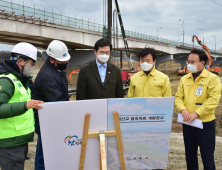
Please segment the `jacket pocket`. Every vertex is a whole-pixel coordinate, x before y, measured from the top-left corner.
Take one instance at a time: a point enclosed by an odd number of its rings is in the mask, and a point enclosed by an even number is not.
[[[117,80],[109,80],[109,91],[116,91],[116,88]]]
[[[162,86],[159,84],[153,83],[149,86],[150,88],[151,89],[152,89],[156,91],[161,91],[162,90]]]
[[[19,116],[14,117],[13,120],[14,118],[15,129],[17,130],[21,130],[26,129],[32,126],[33,126],[33,120],[34,122],[33,116],[33,112],[27,111],[27,112]]]
[[[19,90],[20,94],[22,95],[27,93],[27,91],[24,87],[20,87]]]
[[[200,99],[204,99],[207,95],[207,87],[208,85],[206,83],[202,82],[196,85],[196,89],[201,88],[202,88],[202,92],[200,96],[197,97]]]
[[[149,94],[149,97],[162,97],[162,86],[161,85],[156,83],[153,83],[148,86],[150,96]]]

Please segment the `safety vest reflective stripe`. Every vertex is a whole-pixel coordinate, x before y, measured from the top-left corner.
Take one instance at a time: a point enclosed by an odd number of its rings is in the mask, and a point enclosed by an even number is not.
[[[12,79],[13,82],[20,81],[17,79]]]

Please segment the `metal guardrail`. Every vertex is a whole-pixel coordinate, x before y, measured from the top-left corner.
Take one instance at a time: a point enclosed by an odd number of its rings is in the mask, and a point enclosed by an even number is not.
[[[181,42],[180,43],[178,46],[178,47],[182,47],[189,48],[189,49],[193,48],[193,45]],[[222,51],[217,51],[219,50],[215,51],[215,49],[209,49],[210,52],[215,54],[222,55]],[[194,45],[194,48],[202,50],[203,48],[200,46],[198,46]]]
[[[17,4],[10,2],[0,0],[0,14],[4,15],[5,13],[6,18],[12,17],[14,16],[17,20],[20,18],[24,18],[25,22],[29,20],[30,20],[34,23],[35,23],[39,22],[41,25],[45,23],[57,24],[72,27],[84,29],[98,32],[103,33],[103,31],[104,25],[97,23],[75,18],[58,14],[51,12],[47,12],[47,11],[29,7],[22,5]],[[158,42],[175,46],[179,46],[179,42],[163,38],[152,36],[145,34],[140,33],[126,30],[126,36],[129,37],[134,38],[138,40],[147,40],[151,41]],[[117,33],[115,28],[115,34],[119,36],[123,36],[120,29],[118,29]]]
[[[35,23],[39,23],[40,25],[49,24],[56,24],[64,26],[72,27],[77,28],[103,33],[104,29],[104,27],[107,28],[107,26],[101,25],[103,24],[88,21],[71,17],[58,14],[54,13],[53,11],[51,12],[47,12],[47,11],[29,7],[22,5],[17,4],[10,2],[0,0],[0,14],[5,16],[8,20],[9,17],[13,17],[16,19],[14,20],[24,19],[24,22],[30,21],[34,24]],[[184,43],[184,47],[182,42],[180,42],[163,38],[159,37],[152,36],[147,34],[144,34],[137,32],[126,30],[125,29],[126,36],[129,40],[136,41],[138,41],[148,43],[156,43],[166,45],[171,45],[181,47],[190,48],[194,47],[190,44],[188,44]],[[116,31],[116,27],[114,31],[114,29],[112,30],[114,34],[115,35],[122,36],[121,30]],[[211,49],[212,52],[215,53],[222,55],[222,52],[213,50]],[[201,47],[197,46],[195,46],[195,48],[202,49]]]
[[[47,22],[48,23],[57,24],[67,26],[80,28],[90,30],[102,32],[103,30],[103,28],[101,24],[97,24],[94,22],[84,21],[84,20],[71,17],[57,14],[52,12],[47,12],[47,11],[34,8],[31,8],[26,6],[8,2],[6,1],[0,0],[0,14],[6,14],[6,18],[9,17],[15,16],[17,19],[20,18],[24,18],[24,20],[25,22],[29,20],[33,21],[34,22],[39,22],[43,24]]]

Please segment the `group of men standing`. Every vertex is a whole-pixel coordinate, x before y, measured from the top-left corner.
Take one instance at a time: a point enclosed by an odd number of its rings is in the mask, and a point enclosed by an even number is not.
[[[40,70],[35,80],[32,91],[28,87],[32,87],[31,76],[34,70],[34,66],[37,59],[37,49],[29,43],[20,43],[15,46],[11,52],[11,60],[4,63],[0,62],[0,168],[3,170],[23,170],[28,150],[28,143],[33,141],[35,123],[35,131],[38,135],[35,163],[35,170],[44,170],[44,162],[38,116],[38,110],[43,107],[39,104],[44,102],[69,101],[68,90],[68,84],[65,71],[70,56],[66,45],[62,42],[54,39],[49,45],[46,51],[48,58]],[[185,122],[190,122],[195,119],[200,119],[203,123],[203,129],[199,129],[187,125],[183,125],[183,131],[187,165],[187,170],[198,170],[197,149],[199,145],[205,170],[215,170],[214,158],[215,142],[215,110],[218,105],[221,95],[221,83],[219,77],[207,71],[204,67],[207,61],[207,57],[204,52],[197,50],[192,50],[187,61],[187,67],[190,73],[182,77],[175,98],[175,105],[182,114]],[[78,78],[76,100],[80,100],[110,98],[124,98],[121,72],[118,67],[108,62],[112,48],[111,42],[107,39],[102,38],[95,43],[94,50],[96,59],[88,63],[81,67]],[[156,53],[154,49],[150,48],[145,48],[139,53],[140,65],[142,70],[132,76],[130,80],[130,85],[127,97],[172,97],[172,95],[169,77],[163,73],[155,69]]]

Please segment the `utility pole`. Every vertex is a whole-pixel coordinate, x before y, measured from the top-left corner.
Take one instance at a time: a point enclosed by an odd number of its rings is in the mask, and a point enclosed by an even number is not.
[[[216,35],[212,35],[213,38],[214,36],[215,44],[215,53],[216,51]]]
[[[215,53],[216,51],[216,34],[215,36]]]
[[[203,41],[204,44],[204,28],[203,30],[201,29],[198,30],[202,31]]]
[[[157,38],[159,38],[159,30],[163,27],[157,27]]]
[[[112,0],[108,0],[108,38],[110,41],[111,43],[112,41]]]
[[[204,42],[204,29],[203,31],[203,44]]]
[[[183,47],[184,45],[184,40],[185,30],[184,29],[185,19],[183,19],[183,22],[180,18],[179,21],[182,21],[182,25],[180,26],[183,26]]]

